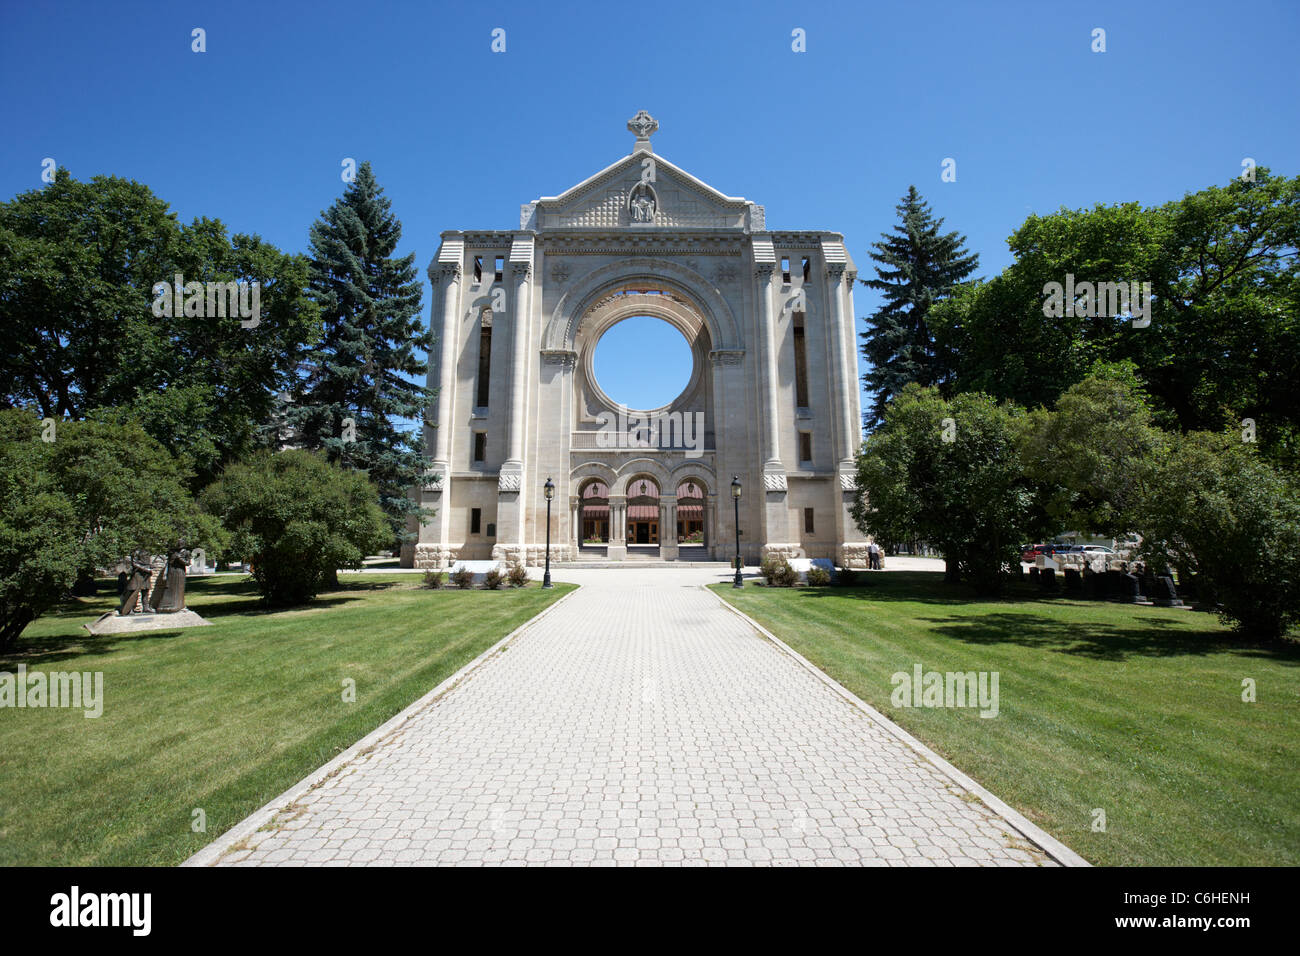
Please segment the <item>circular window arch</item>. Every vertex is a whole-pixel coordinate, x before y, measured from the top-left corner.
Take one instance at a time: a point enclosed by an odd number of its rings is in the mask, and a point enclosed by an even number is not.
[[[692,387],[697,375],[695,349],[675,324],[655,315],[636,314],[620,318],[602,331],[593,346],[591,364],[593,383],[611,405],[625,407],[632,411],[653,411],[670,406]]]

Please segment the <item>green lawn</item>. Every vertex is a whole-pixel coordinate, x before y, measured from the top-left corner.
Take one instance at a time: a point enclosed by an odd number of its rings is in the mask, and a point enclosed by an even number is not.
[[[824,671],[1093,863],[1109,865],[1300,865],[1300,646],[1244,646],[1209,613],[1043,597],[1025,587],[1005,601],[980,600],[944,586],[941,574],[892,572],[872,575],[862,587],[785,589],[715,585],[716,593],[750,615]],[[986,720],[973,709],[893,707],[891,676],[920,663],[926,671],[998,671],[1001,713]],[[1258,703],[1242,703],[1242,678],[1256,680]],[[1107,832],[1092,832],[1093,808],[1105,809]]]
[[[115,605],[110,582],[101,582],[100,596],[72,602],[33,623],[0,670],[101,671],[104,676],[104,712],[98,719],[87,719],[80,710],[0,708],[0,864],[122,865],[178,863],[427,692],[470,660],[572,588],[472,591],[420,589],[417,575],[342,575],[341,588],[298,610],[264,611],[249,580],[232,577],[190,579],[187,605],[214,623],[209,627],[93,638],[81,626]],[[207,833],[191,833],[192,810],[206,811]],[[343,679],[355,679],[356,703],[343,702]]]

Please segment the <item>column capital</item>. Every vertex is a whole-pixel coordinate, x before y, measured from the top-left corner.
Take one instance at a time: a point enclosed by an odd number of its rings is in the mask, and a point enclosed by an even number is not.
[[[460,279],[463,272],[461,262],[448,263],[435,261],[430,264],[427,271],[428,277],[432,285],[436,287],[444,283],[449,283]]]

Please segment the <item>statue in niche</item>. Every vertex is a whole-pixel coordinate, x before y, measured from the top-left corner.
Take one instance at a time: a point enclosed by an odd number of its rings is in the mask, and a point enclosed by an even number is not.
[[[656,198],[653,190],[647,183],[641,182],[634,187],[629,196],[629,209],[632,223],[653,223],[657,204]]]

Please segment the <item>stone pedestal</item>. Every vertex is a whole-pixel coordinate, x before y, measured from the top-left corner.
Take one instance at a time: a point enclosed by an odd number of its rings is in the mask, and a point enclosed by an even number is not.
[[[84,625],[93,636],[156,630],[166,630],[199,626],[208,626],[212,624],[191,610],[186,609],[175,613],[135,613],[125,616],[120,616],[115,612],[105,613],[91,623]]]

